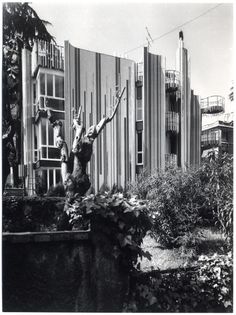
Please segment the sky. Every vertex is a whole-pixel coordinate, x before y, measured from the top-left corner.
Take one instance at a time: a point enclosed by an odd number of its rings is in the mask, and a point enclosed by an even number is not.
[[[71,44],[77,47],[112,55],[122,56],[137,61],[141,61],[143,53],[142,47],[127,53],[138,46],[147,44],[146,39],[147,35],[146,26],[152,38],[156,38],[176,28],[176,30],[151,43],[150,52],[165,56],[167,69],[175,69],[175,58],[178,45],[178,34],[181,29],[184,34],[184,45],[189,51],[191,66],[191,86],[197,94],[203,98],[212,95],[221,95],[226,98],[227,108],[229,108],[228,94],[233,78],[233,3],[224,3],[199,18],[195,18],[219,4],[214,2],[189,3],[160,3],[156,1],[138,1],[124,0],[106,2],[102,1],[68,1],[33,1],[31,4],[38,14],[40,18],[48,21],[53,25],[48,27],[49,32],[54,36],[59,45],[64,45],[64,40],[69,40]],[[193,19],[195,20],[179,28],[179,26]]]

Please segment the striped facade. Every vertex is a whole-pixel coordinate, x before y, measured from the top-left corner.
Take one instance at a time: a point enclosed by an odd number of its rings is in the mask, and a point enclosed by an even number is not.
[[[44,45],[36,45],[36,49],[31,54],[25,51],[23,57],[23,97],[24,157],[24,176],[28,194],[34,194],[37,189],[37,181],[40,180],[44,192],[60,181],[60,154],[55,145],[55,136],[44,111],[48,106],[52,108],[56,118],[62,120],[64,127],[64,135],[70,151],[72,144],[73,138],[72,121],[80,106],[82,109],[82,122],[86,130],[91,126],[96,124],[103,118],[108,116],[112,113],[118,91],[126,88],[117,112],[112,122],[108,123],[94,142],[92,156],[87,171],[95,192],[105,188],[111,189],[114,185],[120,188],[125,188],[128,182],[134,181],[137,175],[144,169],[151,172],[159,169],[163,169],[170,163],[183,168],[191,165],[198,166],[200,162],[201,150],[200,144],[201,126],[201,113],[199,99],[190,88],[190,72],[188,51],[183,45],[183,38],[180,37],[176,57],[176,70],[166,70],[166,62],[165,57],[148,52],[148,48],[144,48],[143,57],[143,62],[139,63],[130,60],[73,47],[67,40],[63,51],[62,47],[54,49]],[[50,54],[50,64],[48,57],[44,52],[45,46]]]
[[[92,157],[88,167],[88,173],[95,191],[97,191],[103,187],[107,187],[111,188],[114,185],[125,188],[127,182],[135,179],[135,152],[134,148],[135,138],[135,64],[133,61],[81,49],[73,47],[69,42],[65,42],[65,104],[67,110],[65,112],[65,130],[71,131],[66,133],[66,140],[70,149],[72,144],[73,134],[71,127],[74,115],[80,106],[82,107],[82,121],[87,131],[90,126],[97,124],[102,118],[110,115],[114,106],[117,90],[121,90],[126,86],[125,96],[121,101],[117,112],[112,122],[107,125],[95,141],[94,144]]]
[[[180,91],[181,97],[180,120],[180,143],[181,141],[180,150],[180,165],[184,168],[190,165],[190,145],[194,145],[190,141],[190,120],[191,114],[190,112],[191,104],[190,74],[189,59],[188,52],[186,48],[184,48],[183,39],[179,38],[179,46],[177,50],[176,59],[176,68],[178,72],[179,70],[180,76]]]
[[[144,158],[143,169],[150,171],[157,169],[162,169],[170,163],[185,169],[190,165],[197,166],[200,164],[201,152],[200,148],[201,126],[201,109],[199,101],[199,97],[194,94],[190,87],[190,70],[188,53],[187,49],[183,47],[183,38],[180,38],[176,56],[176,70],[167,70],[165,64],[165,59],[161,56],[150,53],[147,48],[144,48],[143,79],[142,78],[143,90],[143,129],[144,139],[143,143],[144,151]]]
[[[144,71],[143,75],[144,79],[144,168],[149,171],[156,169],[164,168],[165,164],[165,148],[166,144],[165,133],[165,93],[165,61],[163,57],[149,53],[146,47],[144,50]]]
[[[191,92],[191,96],[190,121],[191,128],[190,129],[190,165],[195,166],[199,166],[201,161],[201,132],[202,128],[201,109],[199,97],[199,96],[194,95],[193,89]]]

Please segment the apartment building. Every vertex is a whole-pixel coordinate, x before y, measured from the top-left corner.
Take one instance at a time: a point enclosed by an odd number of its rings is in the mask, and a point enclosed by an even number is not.
[[[110,188],[114,185],[125,188],[128,182],[135,180],[136,176],[144,169],[151,171],[155,169],[164,169],[167,164],[171,163],[184,169],[189,165],[199,165],[201,154],[201,111],[199,97],[194,94],[190,84],[190,72],[188,51],[184,46],[183,35],[180,31],[176,59],[176,69],[166,69],[165,57],[151,53],[146,46],[143,51],[143,62],[137,63],[132,60],[113,56],[74,47],[66,40],[63,47],[41,42],[36,44],[32,53],[25,50],[22,57],[23,65],[23,96],[24,154],[24,162],[23,175],[28,194],[34,194],[40,187],[44,193],[53,185],[60,182],[60,159],[59,152],[55,145],[55,137],[53,129],[49,123],[44,110],[48,107],[52,108],[55,116],[63,122],[65,139],[70,150],[73,140],[72,119],[81,106],[82,112],[82,123],[86,129],[96,124],[105,116],[109,116],[112,111],[118,91],[126,88],[118,110],[113,120],[105,128],[94,143],[92,158],[88,166],[88,173],[95,192],[102,188]]]
[[[213,150],[219,153],[226,153],[233,154],[233,113],[224,113],[225,109],[225,101],[224,97],[218,95],[214,95],[205,98],[201,100],[201,104],[203,119],[204,122],[202,127],[201,142],[201,149],[202,157],[205,157],[209,152]]]

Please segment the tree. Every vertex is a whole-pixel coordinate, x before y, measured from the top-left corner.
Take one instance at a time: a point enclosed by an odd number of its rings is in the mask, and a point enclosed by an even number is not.
[[[19,182],[18,171],[18,165],[21,160],[21,127],[22,105],[22,85],[21,81],[22,69],[21,57],[22,49],[25,48],[31,51],[36,40],[43,40],[48,42],[55,41],[47,30],[46,26],[48,22],[41,20],[32,7],[30,7],[28,3],[3,3],[3,54],[2,77],[2,130],[3,134],[2,141],[2,183],[4,188],[7,177],[10,172],[10,167],[13,167],[14,185],[18,186]]]

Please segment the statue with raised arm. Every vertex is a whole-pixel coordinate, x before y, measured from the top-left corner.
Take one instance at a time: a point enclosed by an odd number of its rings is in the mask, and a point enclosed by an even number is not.
[[[75,134],[70,155],[69,157],[67,145],[62,135],[62,122],[54,119],[50,109],[47,110],[47,114],[50,122],[55,130],[56,140],[56,146],[60,149],[61,157],[61,174],[64,187],[66,192],[67,202],[72,203],[75,197],[85,195],[91,184],[88,176],[86,170],[87,165],[91,158],[94,139],[96,139],[108,122],[112,121],[116,113],[125,89],[123,88],[122,92],[118,95],[113,112],[110,117],[104,117],[98,124],[89,127],[85,134],[85,128],[82,126],[80,117],[81,115],[81,106],[79,110],[77,117],[73,119],[73,123],[72,127],[75,131]]]

